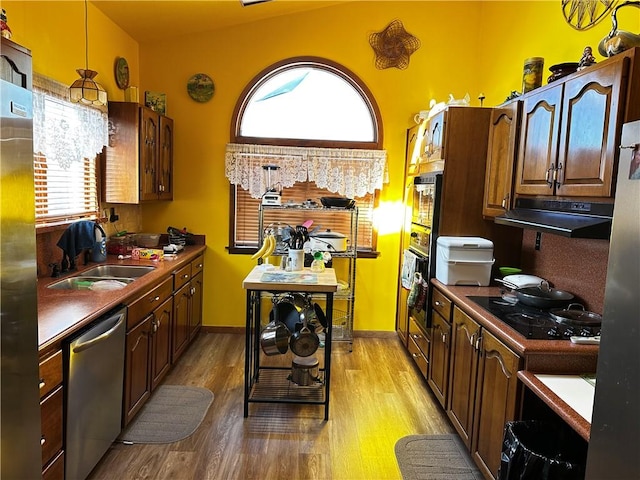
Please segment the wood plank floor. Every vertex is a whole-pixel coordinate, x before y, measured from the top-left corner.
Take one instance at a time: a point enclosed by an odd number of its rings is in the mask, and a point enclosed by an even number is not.
[[[213,390],[215,397],[202,425],[191,437],[173,444],[159,445],[132,445],[114,444],[89,477],[93,480],[112,479],[262,479],[346,479],[401,479],[394,452],[395,441],[406,435],[453,433],[452,427],[396,337],[384,338],[356,337],[350,354],[343,344],[334,348],[332,360],[329,421],[323,421],[324,405],[250,404],[249,417],[243,418],[244,335],[204,333],[198,337],[163,383],[201,386]]]

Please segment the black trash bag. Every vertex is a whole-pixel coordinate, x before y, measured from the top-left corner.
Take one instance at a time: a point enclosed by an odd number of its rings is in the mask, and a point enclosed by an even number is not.
[[[574,432],[555,424],[532,420],[507,422],[505,428],[498,480],[584,480],[587,452],[587,443]]]

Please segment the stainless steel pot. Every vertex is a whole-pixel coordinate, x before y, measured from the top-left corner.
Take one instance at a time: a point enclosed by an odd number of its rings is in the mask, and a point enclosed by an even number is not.
[[[289,342],[289,346],[292,352],[300,357],[308,357],[317,351],[320,343],[318,335],[307,326],[307,322],[305,321],[301,330],[297,331],[291,335]]]
[[[290,332],[284,323],[277,321],[272,321],[263,329],[260,335],[260,344],[263,351],[267,356],[282,354],[286,353],[288,350]]]
[[[321,383],[321,380],[319,376],[319,360],[315,357],[307,357],[301,358],[293,357],[291,373],[288,379],[300,386],[310,386],[316,383]]]

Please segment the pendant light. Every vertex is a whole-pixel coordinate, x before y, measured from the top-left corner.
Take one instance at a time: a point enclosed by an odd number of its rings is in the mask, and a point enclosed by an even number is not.
[[[93,79],[99,73],[88,68],[88,2],[85,0],[85,69],[78,69],[76,70],[80,77],[70,87],[70,100],[75,103],[79,103],[91,106],[103,106],[107,104],[107,93],[101,85]]]

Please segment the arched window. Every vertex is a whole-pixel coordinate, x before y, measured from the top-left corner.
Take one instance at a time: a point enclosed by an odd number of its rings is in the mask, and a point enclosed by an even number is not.
[[[323,196],[346,196],[355,198],[359,209],[358,249],[360,253],[375,250],[375,233],[372,222],[377,190],[382,186],[386,164],[386,153],[381,151],[382,133],[379,110],[366,86],[352,73],[336,63],[316,57],[301,57],[278,62],[259,73],[245,88],[236,105],[231,128],[231,143],[227,146],[226,161],[226,173],[231,182],[231,213],[230,250],[236,253],[257,247],[258,235],[258,213],[261,195],[266,191],[264,169],[265,164],[278,165],[278,179],[283,192],[282,202],[300,203],[308,199],[316,201]]]

